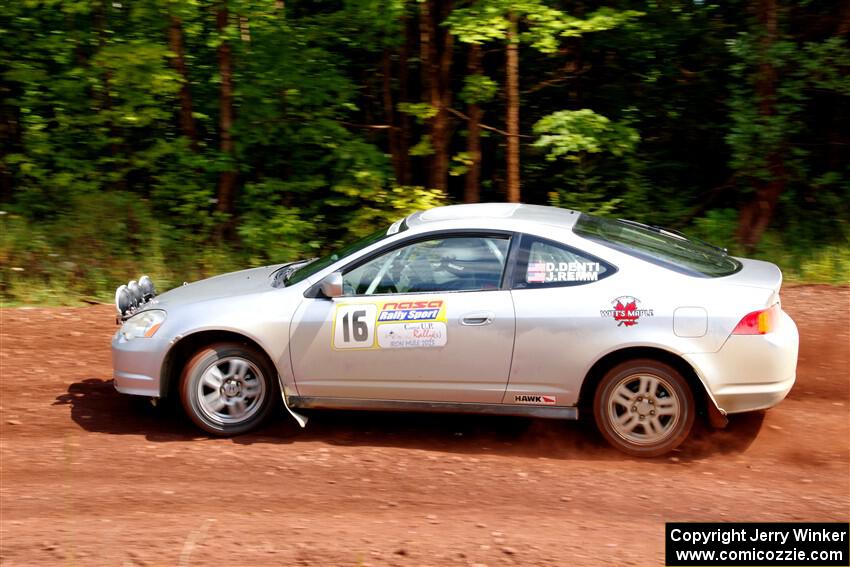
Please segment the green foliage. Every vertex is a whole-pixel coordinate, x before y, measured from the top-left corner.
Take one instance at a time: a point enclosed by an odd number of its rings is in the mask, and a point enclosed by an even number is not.
[[[164,45],[138,39],[105,46],[91,60],[92,66],[99,68],[100,72],[108,76],[108,83],[97,81],[92,82],[92,87],[98,96],[109,96],[110,102],[109,108],[99,113],[98,118],[105,124],[128,128],[146,128],[171,118],[171,110],[165,103],[170,102],[179,90],[180,84],[178,75],[167,66],[168,51]]]
[[[539,137],[534,146],[548,150],[545,158],[552,160],[562,157],[574,161],[580,161],[582,152],[593,154],[603,152],[609,152],[616,156],[621,156],[634,149],[640,138],[636,130],[626,125],[613,122],[587,108],[575,111],[558,111],[539,120],[533,127],[534,133]]]
[[[405,186],[398,186],[381,190],[371,198],[371,203],[365,203],[354,211],[347,222],[348,240],[364,237],[375,232],[376,228],[389,225],[393,222],[414,212],[428,209],[447,204],[447,196],[440,191],[423,187]],[[390,204],[389,209],[385,204]]]
[[[409,150],[409,155],[417,157],[426,157],[434,154],[434,150],[429,135],[423,135],[421,139],[413,146]]]
[[[483,44],[489,42],[506,40],[510,27],[509,17],[513,15],[525,22],[527,28],[520,35],[520,41],[543,53],[551,54],[557,52],[562,38],[577,37],[589,33],[612,29],[644,14],[633,10],[617,10],[607,7],[603,7],[591,13],[585,18],[576,17],[551,6],[543,0],[479,0],[464,8],[454,10],[446,23],[462,42]]]
[[[315,255],[418,209],[459,200],[473,160],[466,147],[466,125],[457,113],[448,112],[449,193],[426,189],[435,154],[430,129],[438,112],[427,89],[435,81],[449,89],[448,105],[477,104],[484,113],[480,167],[482,199],[500,201],[504,197],[505,45],[515,19],[520,72],[523,200],[648,221],[685,230],[738,252],[739,213],[767,182],[779,179],[782,187],[768,228],[751,254],[780,263],[789,279],[846,282],[850,260],[850,47],[838,32],[833,3],[777,1],[776,32],[768,36],[757,7],[744,2],[612,2],[560,3],[549,0],[474,0],[456,4],[452,12],[432,11],[440,30],[455,36],[449,71],[423,69],[420,50],[422,0],[347,0],[340,2],[249,0],[135,0],[131,2],[48,1],[0,3],[0,297],[7,302],[67,302],[70,294],[108,299],[116,285],[145,270],[165,287],[230,269]],[[232,151],[223,150],[221,46],[230,47],[233,94]],[[235,171],[233,209],[223,212],[219,202],[222,172]],[[470,74],[465,65],[469,43],[482,45],[481,71]],[[191,101],[192,139],[181,122],[184,95]],[[226,4],[228,24],[219,32],[216,13]],[[403,148],[407,177],[394,177]],[[171,45],[175,22],[183,49]]]
[[[461,100],[468,104],[478,104],[488,102],[494,98],[498,91],[498,86],[496,82],[486,75],[480,74],[473,74],[464,77],[464,86],[459,95]]]
[[[472,155],[468,152],[460,152],[452,156],[452,163],[449,171],[449,175],[454,176],[460,176],[466,174],[473,162]]]
[[[730,71],[733,80],[729,102],[730,124],[726,140],[731,151],[729,165],[735,172],[735,186],[750,200],[755,187],[779,180],[783,188],[779,218],[786,227],[795,227],[795,242],[811,230],[797,216],[797,210],[806,210],[808,215],[819,220],[814,231],[819,234],[811,245],[816,246],[819,240],[833,242],[847,231],[846,225],[850,208],[850,168],[839,160],[834,145],[838,139],[826,140],[812,131],[812,119],[831,106],[842,107],[850,97],[850,51],[844,38],[833,37],[820,41],[798,42],[780,30],[778,37],[767,39],[761,29],[741,33],[729,43],[732,60]],[[770,248],[779,252],[783,247],[777,245]],[[831,157],[816,157],[824,152]]]
[[[633,153],[640,140],[638,132],[625,123],[615,122],[588,109],[574,111],[559,111],[543,118],[534,125],[533,130],[538,137],[533,146],[546,151],[546,160],[550,162],[564,161],[564,165],[555,164],[550,173],[558,180],[558,188],[548,194],[549,204],[588,212],[593,214],[612,215],[627,211],[626,207],[633,202],[639,202],[645,188],[639,175]],[[640,211],[629,210],[627,216],[634,217],[639,216]]]
[[[303,211],[280,202],[280,196],[302,189],[278,179],[270,179],[245,185],[244,193],[247,206],[241,217],[238,233],[249,255],[250,264],[254,265],[272,262],[292,261],[304,257],[320,246],[319,241],[310,239],[321,222],[321,218],[306,219]]]
[[[69,213],[35,223],[16,213],[0,214],[0,293],[6,301],[18,303],[67,303],[79,296],[109,301],[118,282],[137,277],[143,272],[150,274],[162,290],[193,280],[262,263],[261,259],[252,258],[226,245],[212,246],[186,232],[174,229],[158,219],[149,202],[127,192],[108,192],[94,196],[76,196]]]
[[[398,104],[398,110],[401,112],[412,115],[421,122],[423,122],[437,115],[438,109],[427,103],[415,103],[403,102]]]
[[[794,231],[794,238],[788,238],[775,231],[768,232],[762,239],[757,249],[750,256],[777,263],[782,268],[785,281],[794,282],[822,282],[838,284],[846,284],[850,278],[850,235],[845,226],[837,236],[837,242],[825,245],[807,235],[801,230]],[[732,255],[743,255],[745,251],[735,244],[734,234],[737,226],[738,211],[734,209],[715,209],[696,219],[688,234],[727,248]]]
[[[585,19],[575,18],[567,18],[558,24],[558,29],[560,37],[576,37],[586,33],[604,31],[620,27],[646,14],[643,12],[632,10],[616,10],[609,7],[602,7],[590,13],[589,13]]]
[[[607,31],[621,26],[644,14],[642,12],[631,10],[620,11],[607,7],[603,7],[588,14],[586,18],[579,18],[550,9],[542,8],[532,9],[527,12],[526,18],[529,24],[529,30],[523,34],[523,40],[543,53],[556,53],[562,38],[575,38],[589,33]]]
[[[482,44],[494,41],[500,41],[504,40],[508,32],[509,25],[508,14],[514,10],[518,10],[519,6],[514,7],[511,2],[504,0],[482,0],[471,3],[468,7],[453,10],[446,22],[452,32],[461,42]]]
[[[581,184],[580,190],[574,185],[572,190],[553,191],[549,195],[549,205],[576,210],[595,215],[618,217],[623,204],[623,198],[611,198],[605,190],[605,186],[598,183],[598,179],[581,176],[580,180]]]

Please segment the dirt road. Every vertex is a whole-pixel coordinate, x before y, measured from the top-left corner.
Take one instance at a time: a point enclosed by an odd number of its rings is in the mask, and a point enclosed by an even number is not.
[[[515,565],[662,565],[664,521],[712,521],[847,520],[850,515],[850,466],[848,462],[850,383],[849,288],[808,287],[784,289],[784,306],[799,324],[802,338],[798,382],[787,400],[771,412],[735,417],[726,430],[700,433],[670,459],[634,460],[608,449],[582,424],[503,418],[345,413],[314,414],[306,430],[299,430],[285,418],[257,433],[230,440],[204,438],[181,417],[155,411],[139,401],[113,392],[108,341],[114,330],[111,307],[2,310],[2,377],[0,381],[0,564],[5,565]]]

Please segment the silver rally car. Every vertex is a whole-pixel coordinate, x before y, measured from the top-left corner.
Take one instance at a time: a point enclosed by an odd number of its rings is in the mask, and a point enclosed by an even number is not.
[[[728,256],[724,250],[663,228],[622,220],[612,220],[557,208],[512,204],[453,205],[416,213],[323,258],[245,270],[181,286],[158,296],[147,276],[117,289],[116,303],[122,324],[112,341],[115,387],[119,392],[156,398],[178,395],[190,419],[210,434],[230,435],[250,431],[282,405],[304,426],[303,408],[465,412],[570,419],[591,414],[606,441],[630,455],[655,456],[671,451],[687,437],[698,412],[720,427],[728,414],[764,409],[778,404],[794,385],[798,350],[798,328],[780,306],[781,271],[771,263]]]

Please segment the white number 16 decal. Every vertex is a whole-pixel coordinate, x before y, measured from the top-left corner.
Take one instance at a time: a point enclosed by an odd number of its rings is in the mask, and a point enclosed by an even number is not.
[[[355,304],[351,305],[339,305],[336,310],[334,323],[333,346],[337,349],[370,348],[374,345],[374,333],[377,314],[377,306],[373,304]]]

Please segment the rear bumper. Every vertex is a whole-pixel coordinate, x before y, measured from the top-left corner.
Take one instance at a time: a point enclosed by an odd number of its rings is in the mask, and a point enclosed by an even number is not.
[[[112,338],[112,351],[114,386],[116,390],[122,393],[152,397],[161,397],[161,383],[160,376],[164,354],[167,349],[156,337],[150,338],[138,338],[126,342],[117,332]]]
[[[730,414],[770,408],[781,402],[790,391],[795,381],[795,375],[787,380],[761,384],[755,384],[725,385],[714,393],[715,400],[720,408]]]
[[[775,330],[765,335],[731,335],[719,351],[712,353],[686,354],[684,358],[693,366],[719,408],[727,413],[738,413],[769,408],[781,402],[787,395],[795,383],[799,341],[798,330],[793,320],[783,310]]]

